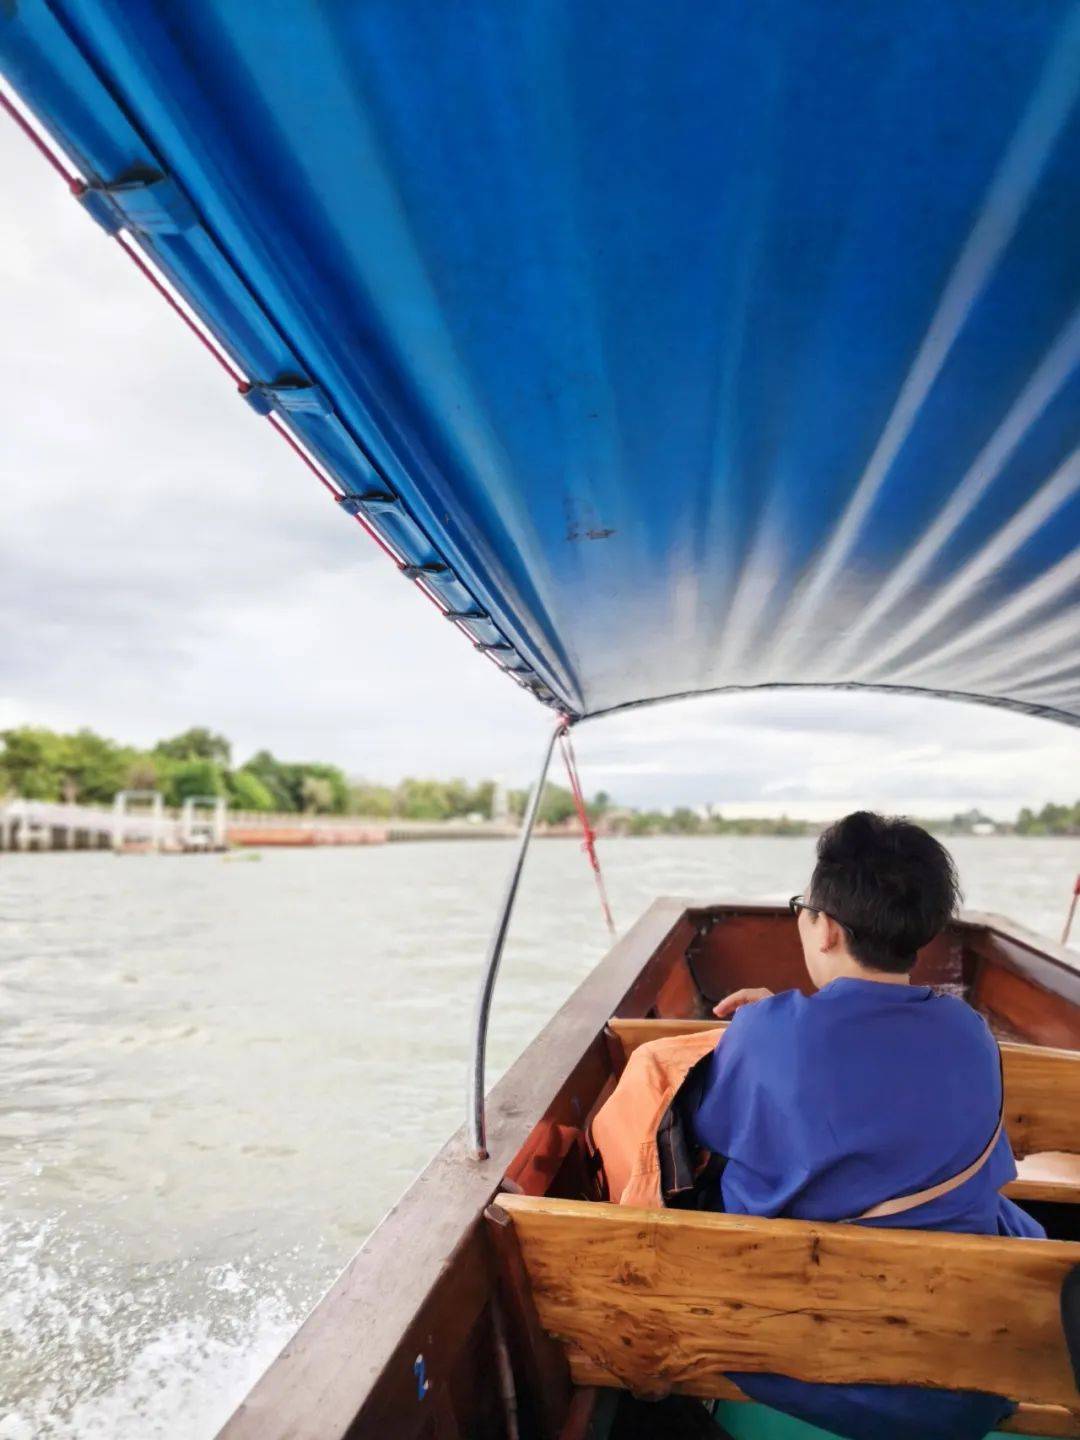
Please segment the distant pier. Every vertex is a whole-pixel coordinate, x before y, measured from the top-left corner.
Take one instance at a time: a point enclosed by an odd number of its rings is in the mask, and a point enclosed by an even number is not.
[[[122,792],[110,808],[76,804],[20,799],[0,802],[0,850],[33,851],[46,850],[111,849],[119,853],[145,852],[182,853],[221,851],[228,847],[226,804],[215,797],[193,797],[178,811],[166,811],[157,792]]]
[[[111,849],[119,853],[185,853],[218,851],[233,847],[257,848],[372,845],[408,841],[471,840],[511,838],[518,832],[513,821],[434,821],[388,820],[291,814],[227,813],[223,802],[192,801],[180,811],[168,811],[151,795],[126,798],[111,808],[19,799],[0,802],[0,851],[40,851],[86,849]]]

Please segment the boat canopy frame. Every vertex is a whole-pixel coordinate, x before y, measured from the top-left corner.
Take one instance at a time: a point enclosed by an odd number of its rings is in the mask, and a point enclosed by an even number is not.
[[[176,22],[171,0],[27,0],[0,15],[4,102],[90,215],[129,252],[333,497],[477,650],[553,711],[581,719],[679,695],[806,684],[942,694],[1080,724],[1080,186],[1080,5],[986,0],[973,34],[967,5],[918,0],[912,12],[776,3],[705,14],[689,1],[572,12],[550,0],[526,24],[479,0],[450,28],[439,4],[363,8],[347,23],[288,0],[269,25],[258,11],[210,0]]]

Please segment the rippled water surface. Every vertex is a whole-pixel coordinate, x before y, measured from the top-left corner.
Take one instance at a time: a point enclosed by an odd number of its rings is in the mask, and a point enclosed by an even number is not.
[[[478,842],[268,853],[260,857],[113,857],[108,854],[0,856],[0,1440],[207,1440],[391,1202],[462,1117],[466,1046],[475,978],[510,852],[507,842]],[[496,1004],[491,1051],[496,1071],[507,1065],[606,949],[595,893],[577,844],[539,841],[533,848]],[[785,896],[802,887],[810,867],[811,841],[772,839],[609,841],[602,852],[616,917],[625,928],[659,893],[711,898]],[[970,906],[1003,912],[1048,935],[1058,935],[1080,858],[1080,842],[1065,840],[966,840],[953,843]]]

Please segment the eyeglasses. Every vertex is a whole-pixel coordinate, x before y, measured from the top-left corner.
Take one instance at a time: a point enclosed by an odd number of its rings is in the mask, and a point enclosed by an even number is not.
[[[853,929],[839,918],[812,905],[806,901],[803,895],[799,894],[791,897],[788,903],[791,912],[796,918],[801,910],[805,910],[813,916],[825,914],[842,928],[850,939],[856,939],[856,935]]]

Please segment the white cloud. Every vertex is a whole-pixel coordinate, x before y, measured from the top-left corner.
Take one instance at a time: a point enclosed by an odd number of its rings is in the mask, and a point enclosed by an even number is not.
[[[201,722],[229,733],[240,757],[263,745],[290,757],[333,759],[353,773],[391,779],[406,773],[500,774],[515,784],[531,779],[551,717],[479,656],[416,595],[247,406],[116,247],[102,236],[18,134],[0,131],[7,208],[0,220],[0,315],[3,319],[0,532],[0,722],[94,727],[138,744]],[[577,744],[587,785],[640,804],[721,802],[727,809],[822,814],[864,803],[928,814],[978,803],[1006,815],[1023,803],[1070,797],[1080,786],[1080,732],[991,710],[900,697],[800,692],[735,696],[632,712],[582,727]]]
[[[633,712],[582,727],[577,747],[587,775],[630,803],[716,803],[731,815],[764,813],[823,818],[862,806],[926,815],[948,814],[977,804],[1005,819],[1022,805],[1067,797],[1080,790],[1080,734],[1067,727],[986,707],[918,697],[854,693],[795,691],[721,696]]]

